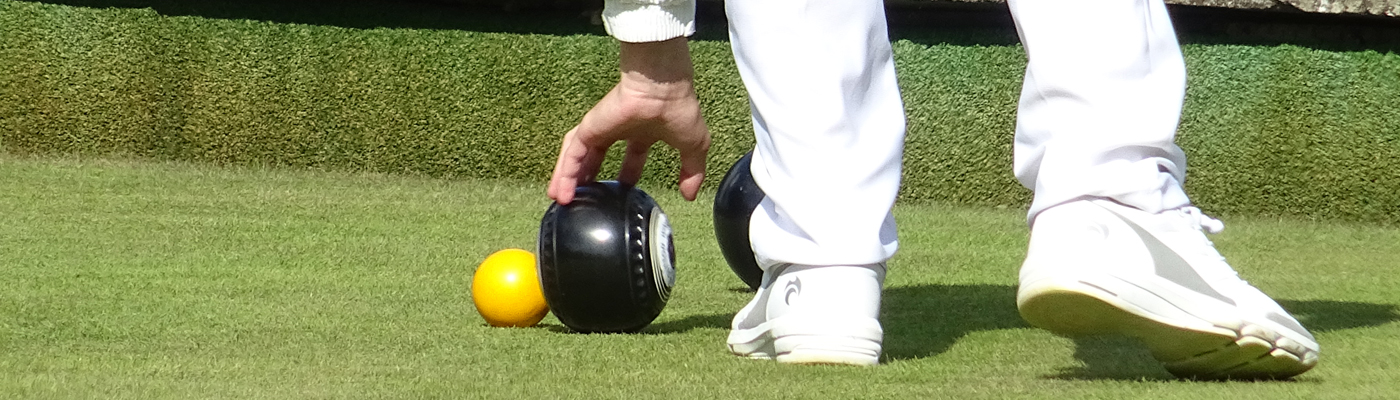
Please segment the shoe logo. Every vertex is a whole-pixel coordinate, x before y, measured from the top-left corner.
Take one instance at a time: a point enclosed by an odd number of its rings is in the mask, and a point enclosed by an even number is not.
[[[785,287],[784,293],[785,291],[784,299],[785,303],[790,306],[793,304],[794,298],[800,296],[801,286],[800,278],[794,278],[793,280],[789,281]]]
[[[1192,290],[1217,299],[1232,305],[1236,305],[1234,300],[1220,293],[1210,286],[1190,265],[1187,261],[1161,241],[1141,227],[1128,219],[1114,212],[1113,214],[1118,217],[1134,230],[1143,241],[1154,263],[1156,275]]]

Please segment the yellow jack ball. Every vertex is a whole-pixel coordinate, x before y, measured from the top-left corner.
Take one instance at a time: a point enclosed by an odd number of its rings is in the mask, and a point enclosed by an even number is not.
[[[472,298],[477,310],[491,326],[503,327],[507,326],[520,327],[533,326],[543,319],[549,310],[541,288],[537,273],[535,256],[526,250],[516,249],[506,249],[491,254],[476,269],[471,285]]]

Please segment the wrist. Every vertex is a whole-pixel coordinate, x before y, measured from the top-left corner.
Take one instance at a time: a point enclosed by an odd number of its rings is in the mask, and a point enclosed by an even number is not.
[[[694,71],[686,37],[678,37],[663,41],[638,43],[622,42],[619,52],[620,66],[622,77],[620,86],[626,89],[638,91],[650,97],[671,98],[675,96],[693,96],[693,79]]]

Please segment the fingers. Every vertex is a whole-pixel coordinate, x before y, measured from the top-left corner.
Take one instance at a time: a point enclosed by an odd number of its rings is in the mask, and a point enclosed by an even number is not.
[[[572,201],[573,189],[573,181],[572,176],[577,173],[577,161],[565,161],[574,156],[570,155],[571,143],[567,134],[564,141],[547,189],[547,196],[561,204],[567,204]]]
[[[592,181],[595,177],[602,160],[601,151],[595,151],[579,137],[577,126],[565,135],[558,159],[547,190],[547,195],[561,205],[565,205],[572,201],[575,189],[579,184]]]
[[[595,180],[609,147],[620,140],[627,143],[617,177],[618,182],[634,185],[641,179],[650,149],[656,142],[661,141],[678,150],[682,159],[679,182],[681,194],[688,200],[694,200],[704,179],[705,159],[711,138],[701,115],[699,104],[688,82],[649,85],[645,82],[631,85],[629,90],[622,90],[624,85],[620,83],[592,108],[577,125],[565,135],[547,191],[548,196],[563,206],[570,203],[578,186]],[[686,90],[680,97],[676,96],[677,90]]]
[[[683,150],[680,155],[681,166],[678,178],[678,183],[679,189],[683,197],[688,201],[694,201],[697,197],[701,186],[704,180],[706,165],[706,156],[708,152],[709,142],[707,135],[706,140],[702,143],[699,148]]]
[[[563,206],[572,202],[575,189],[579,186],[595,180],[606,153],[606,148],[594,149],[577,139],[575,130],[567,134],[547,190],[548,196]],[[708,142],[701,148],[687,151],[681,154],[681,165],[678,182],[681,194],[688,201],[695,200],[704,180]],[[651,145],[635,141],[628,143],[617,178],[619,182],[635,186],[641,178]]]
[[[635,185],[641,177],[644,167],[652,142],[634,141],[629,141],[627,145],[617,179],[620,182],[630,185]]]

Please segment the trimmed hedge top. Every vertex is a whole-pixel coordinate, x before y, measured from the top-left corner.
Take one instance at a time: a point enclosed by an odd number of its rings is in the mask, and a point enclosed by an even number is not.
[[[405,26],[398,18],[423,18],[430,27],[452,18],[421,4],[387,17],[368,11],[356,27],[161,14],[152,9],[95,8],[0,0],[0,122],[0,150],[19,153],[109,154],[233,164],[267,164],[458,177],[547,180],[560,137],[616,80],[616,43],[574,17],[479,15],[462,16],[454,29],[365,28],[360,25]],[[1190,82],[1179,140],[1190,156],[1189,194],[1207,211],[1400,222],[1400,141],[1400,55],[1370,51],[1331,51],[1284,45],[1187,44],[1185,48]],[[909,119],[903,199],[1024,207],[1031,195],[1011,177],[1011,144],[1024,55],[1007,33],[952,29],[900,32],[894,49]],[[726,41],[692,41],[700,94],[714,138],[707,187],[714,187],[729,165],[752,146],[748,105]],[[673,183],[677,164],[674,152],[658,146],[643,179]],[[573,35],[502,32],[512,19]]]

